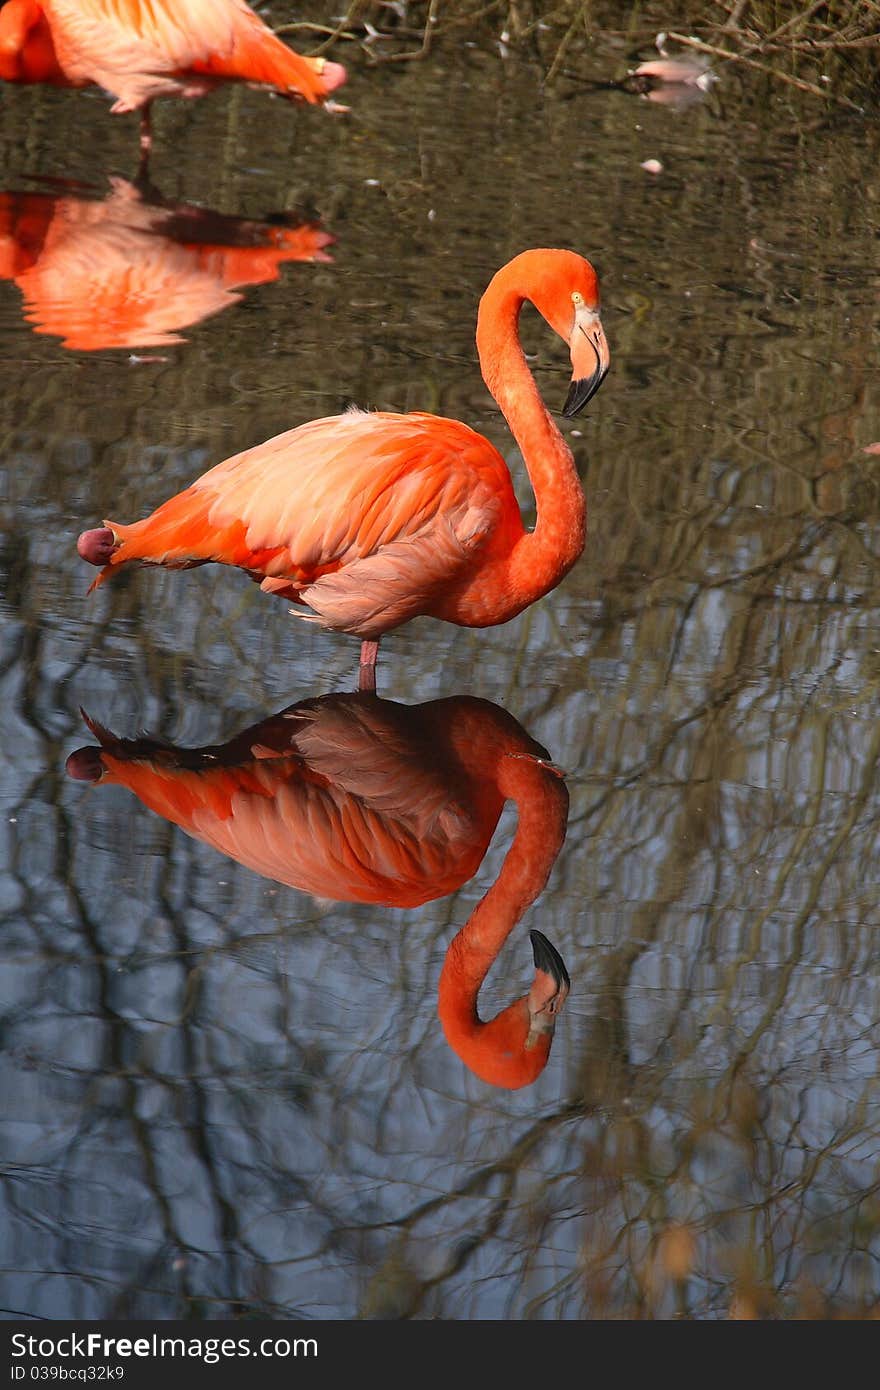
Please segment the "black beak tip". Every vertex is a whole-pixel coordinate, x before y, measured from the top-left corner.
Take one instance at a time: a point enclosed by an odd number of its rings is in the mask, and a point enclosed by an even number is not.
[[[570,977],[560,953],[540,931],[534,929],[529,932],[532,945],[535,967],[544,971],[552,976],[558,986],[570,987]]]
[[[597,392],[605,378],[606,372],[598,372],[592,376],[572,380],[569,389],[562,411],[563,418],[573,418],[581,411]]]

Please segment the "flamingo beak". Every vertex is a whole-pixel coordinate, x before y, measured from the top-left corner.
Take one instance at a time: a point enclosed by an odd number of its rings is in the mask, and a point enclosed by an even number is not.
[[[536,972],[534,981],[528,996],[529,1022],[529,1034],[525,1045],[528,1050],[537,1042],[539,1036],[553,1033],[557,1018],[569,993],[570,978],[562,958],[557,950],[541,932],[532,929],[530,936],[533,949]]]
[[[562,412],[563,416],[570,418],[575,416],[598,391],[610,367],[610,353],[598,312],[583,305],[576,309],[574,326],[569,341],[573,371],[571,384]]]

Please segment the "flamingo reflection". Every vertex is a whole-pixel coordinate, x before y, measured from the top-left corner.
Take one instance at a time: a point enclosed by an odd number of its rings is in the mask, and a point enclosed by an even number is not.
[[[479,1019],[478,992],[513,928],[543,889],[564,840],[568,808],[568,789],[544,751],[506,711],[482,699],[458,696],[408,707],[362,691],[304,700],[251,727],[224,744],[190,749],[148,738],[122,739],[83,714],[99,745],[81,748],[68,757],[67,772],[76,779],[126,787],[151,809],[205,843],[267,877],[324,898],[409,908],[454,892],[475,874],[490,844],[506,800],[516,802],[517,830],[498,876],[448,947],[439,981],[438,1010],[447,1041],[469,1069],[490,1084],[514,1089],[534,1082],[547,1064],[557,1017],[570,987],[561,955],[539,931],[530,932],[536,972],[529,990],[488,1022]]]
[[[288,217],[277,222],[238,218],[184,203],[168,203],[149,186],[113,176],[109,194],[102,202],[67,189],[62,193],[0,192],[0,278],[14,280],[23,296],[25,317],[38,333],[57,336],[67,348],[83,350],[165,346],[185,341],[179,333],[241,300],[240,288],[278,280],[280,264],[290,261],[330,261],[326,248],[334,239],[315,222]]]

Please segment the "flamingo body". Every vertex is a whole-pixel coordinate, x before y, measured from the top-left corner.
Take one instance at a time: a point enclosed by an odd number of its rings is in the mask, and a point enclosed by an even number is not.
[[[539,932],[532,933],[536,973],[529,991],[487,1022],[479,1017],[477,999],[481,986],[513,929],[542,890],[565,838],[568,790],[542,749],[506,711],[483,700],[460,696],[410,707],[361,693],[304,700],[221,744],[199,749],[180,748],[148,738],[120,739],[85,716],[100,746],[81,748],[68,757],[67,772],[79,780],[126,787],[152,810],[219,851],[267,877],[328,899],[411,907],[454,892],[477,873],[508,798],[517,802],[518,826],[500,872],[448,946],[438,984],[438,1011],[447,1041],[468,1068],[491,1084],[515,1089],[536,1080],[548,1061],[556,1018],[570,986],[562,958]]]
[[[217,561],[238,566],[260,580],[263,590],[308,606],[324,625],[371,641],[418,614],[431,614],[478,626],[497,621],[504,593],[490,592],[492,553],[504,553],[524,531],[507,467],[495,448],[464,424],[427,415],[353,412],[311,422],[222,462],[143,521],[128,526],[106,521],[118,547],[96,583],[107,577],[119,563],[140,560],[172,568]],[[520,609],[519,595],[506,599],[507,617]]]
[[[111,520],[79,536],[79,554],[102,569],[96,584],[130,561],[181,569],[215,560],[245,570],[263,589],[310,609],[312,619],[370,642],[419,614],[481,628],[507,621],[558,584],[582,552],[585,538],[585,501],[570,450],[542,402],[519,345],[517,326],[521,304],[529,298],[570,347],[574,373],[566,413],[580,409],[598,388],[608,368],[608,350],[599,318],[597,280],[590,264],[572,252],[545,250],[524,252],[495,276],[481,302],[477,338],[482,370],[519,443],[535,489],[539,522],[531,533],[524,527],[507,466],[494,445],[461,422],[431,415],[351,412],[305,424],[218,464],[144,520],[126,525]]]
[[[0,77],[13,82],[46,82],[60,86],[79,87],[94,84],[112,93],[114,113],[144,109],[158,96],[202,96],[224,80],[239,80],[264,85],[312,104],[321,103],[346,79],[341,65],[299,55],[285,45],[242,0],[8,0],[0,13]]]

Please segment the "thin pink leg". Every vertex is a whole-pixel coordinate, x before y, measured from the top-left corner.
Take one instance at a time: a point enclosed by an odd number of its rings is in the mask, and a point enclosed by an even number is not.
[[[142,156],[146,157],[150,154],[152,146],[152,129],[151,122],[150,105],[148,104],[143,107],[141,114],[140,131],[140,147]]]
[[[361,648],[358,687],[359,692],[376,693],[376,664],[379,647],[379,641],[363,641]]]
[[[146,180],[148,172],[149,161],[152,147],[152,130],[150,108],[149,102],[141,111],[140,130],[140,156],[138,174],[139,180]]]

